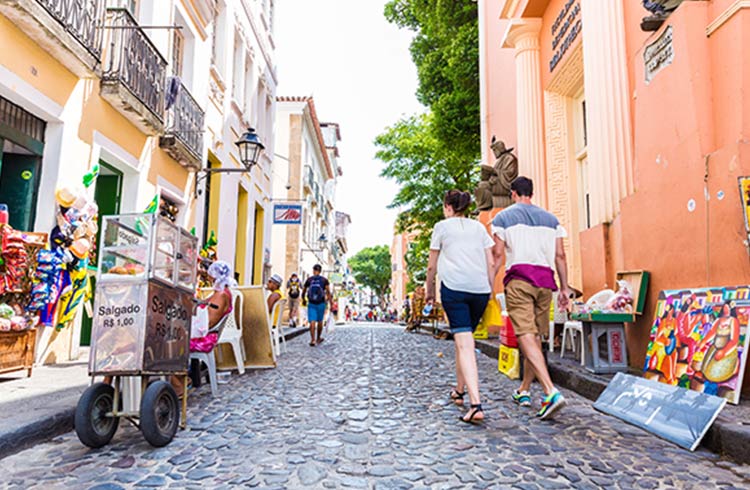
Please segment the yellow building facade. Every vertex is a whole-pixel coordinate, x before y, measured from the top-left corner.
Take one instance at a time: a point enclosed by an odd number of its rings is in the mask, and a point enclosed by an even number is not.
[[[206,109],[209,104],[210,80],[208,76],[212,59],[217,2],[210,0],[86,0],[11,0],[0,3],[0,116],[0,202],[9,204],[12,225],[19,229],[49,232],[55,224],[54,190],[60,186],[80,187],[83,176],[97,163],[101,169],[97,182],[89,190],[103,214],[142,212],[157,196],[160,213],[182,227],[202,229],[203,211],[195,196],[196,179],[207,160]],[[80,313],[74,327],[44,336],[37,350],[37,361],[54,362],[78,357],[78,346],[88,344],[86,313]]]

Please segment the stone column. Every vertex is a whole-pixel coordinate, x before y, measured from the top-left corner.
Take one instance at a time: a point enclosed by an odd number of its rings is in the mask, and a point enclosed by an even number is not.
[[[632,133],[630,111],[630,91],[626,60],[623,7],[622,2],[606,2],[599,0],[581,0],[583,32],[584,77],[586,104],[586,119],[588,135],[588,157],[593,198],[592,215],[593,224],[612,220],[619,211],[620,200],[633,192],[632,143]]]
[[[544,130],[543,109],[543,97],[541,85],[539,33],[542,25],[542,20],[538,18],[514,19],[505,34],[503,47],[515,48],[516,82],[517,126],[519,169],[520,174],[533,178],[537,204],[543,207],[547,207]]]

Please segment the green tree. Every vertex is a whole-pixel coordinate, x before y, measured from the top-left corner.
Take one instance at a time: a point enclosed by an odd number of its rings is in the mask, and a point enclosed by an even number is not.
[[[434,116],[433,129],[435,136],[443,143],[443,147],[460,155],[469,163],[480,158],[479,44],[477,3],[467,0],[392,0],[385,5],[385,17],[389,22],[416,32],[410,48],[412,59],[417,67],[419,86],[416,94],[419,101],[430,109]]]
[[[391,278],[391,257],[389,247],[385,245],[364,248],[348,260],[348,264],[351,269],[355,279],[360,285],[370,287],[381,299],[384,299],[389,289]]]

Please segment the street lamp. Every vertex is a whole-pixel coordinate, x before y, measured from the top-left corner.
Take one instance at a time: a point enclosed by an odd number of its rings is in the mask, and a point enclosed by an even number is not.
[[[235,144],[238,148],[241,162],[246,169],[249,170],[257,163],[262,153],[265,148],[252,127],[248,129]]]
[[[198,170],[195,182],[195,190],[194,195],[196,198],[202,193],[199,186],[200,181],[215,173],[247,173],[251,171],[253,166],[257,164],[260,157],[265,148],[258,136],[253,128],[249,128],[235,143],[239,151],[242,168],[226,168],[222,167],[214,168],[211,167]]]

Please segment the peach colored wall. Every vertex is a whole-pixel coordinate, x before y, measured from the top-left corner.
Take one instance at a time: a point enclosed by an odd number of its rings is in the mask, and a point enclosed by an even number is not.
[[[643,318],[630,329],[628,337],[631,365],[638,366],[642,364],[657,294],[663,289],[747,284],[750,280],[750,260],[744,244],[744,226],[737,185],[737,177],[750,174],[750,158],[747,149],[748,127],[748,71],[741,47],[747,44],[750,33],[750,14],[742,12],[708,39],[704,34],[706,26],[714,17],[708,14],[712,5],[702,2],[686,2],[670,18],[663,28],[673,26],[674,63],[657,74],[648,86],[644,80],[643,47],[657,38],[661,32],[654,34],[633,53],[630,64],[634,74],[634,136],[636,191],[622,202],[622,245],[625,268],[651,270],[652,281]],[[688,211],[688,201],[695,200],[695,211]],[[642,33],[632,33],[633,37],[642,38]],[[638,28],[628,25],[630,32]]]
[[[675,57],[672,64],[659,72],[649,84],[645,83],[643,52],[662,32],[646,33],[640,30],[640,21],[647,13],[638,2],[623,1],[633,133],[634,193],[623,200],[620,214],[611,224],[598,226],[580,234],[585,292],[587,296],[604,287],[613,287],[615,271],[643,269],[650,271],[652,280],[643,317],[628,329],[628,344],[631,366],[642,366],[657,294],[664,289],[745,284],[750,283],[750,258],[744,243],[745,231],[737,184],[737,177],[750,174],[750,64],[745,47],[750,45],[750,10],[742,10],[708,38],[705,28],[732,4],[732,0],[715,0],[711,2],[684,2],[663,27],[672,26]],[[540,35],[543,88],[550,82],[549,61],[553,54],[550,27],[565,4],[565,0],[550,0],[543,15],[543,27]],[[504,60],[492,71],[505,72],[513,67],[512,61]],[[688,211],[688,201],[695,200],[695,211]]]
[[[516,131],[516,106],[515,102],[516,86],[514,54],[514,50],[501,48],[503,38],[508,22],[498,19],[502,0],[486,0],[484,4],[485,34],[485,47],[486,59],[483,76],[485,84],[483,98],[485,105],[484,133],[486,140],[482,142],[482,162],[491,166],[494,162],[494,157],[489,146],[493,134],[505,142],[507,147],[516,147],[517,136]]]

